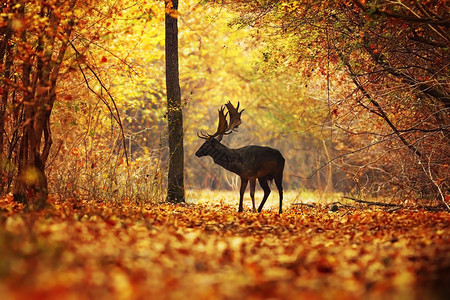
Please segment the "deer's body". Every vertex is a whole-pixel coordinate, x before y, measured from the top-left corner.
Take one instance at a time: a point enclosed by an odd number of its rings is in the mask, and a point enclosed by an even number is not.
[[[195,154],[199,157],[208,155],[212,157],[215,163],[236,174],[241,178],[240,198],[239,207],[239,212],[243,211],[243,196],[249,180],[250,182],[250,194],[254,213],[256,210],[254,197],[256,181],[257,178],[264,192],[264,196],[257,212],[261,211],[270,193],[268,181],[274,179],[279,192],[280,201],[279,206],[279,213],[282,213],[282,201],[283,195],[282,180],[285,160],[279,151],[272,148],[252,145],[236,149],[231,149],[220,143],[217,139],[211,138],[202,145]]]

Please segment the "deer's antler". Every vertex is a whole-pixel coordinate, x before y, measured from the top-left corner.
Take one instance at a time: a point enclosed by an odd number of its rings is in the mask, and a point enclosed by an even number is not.
[[[197,134],[199,138],[208,139],[214,138],[214,137],[218,136],[222,136],[227,129],[228,127],[228,123],[226,119],[226,117],[228,114],[227,112],[225,115],[224,111],[225,107],[224,109],[223,105],[219,111],[219,121],[217,131],[213,134],[212,135],[207,133],[200,132],[200,135],[198,132]]]
[[[244,110],[244,109],[239,112],[239,107],[240,103],[238,101],[237,107],[235,108],[230,101],[226,104],[225,104],[228,110],[230,117],[230,121],[226,131],[228,132],[227,134],[231,133],[233,129],[237,129],[238,127],[242,122],[240,118],[241,115]]]
[[[211,134],[201,132],[196,134],[198,137],[204,139],[210,139],[216,137],[219,141],[222,139],[223,135],[232,133],[232,130],[237,128],[242,122],[240,118],[241,114],[244,110],[241,110],[241,112],[238,112],[239,106],[239,101],[236,109],[230,101],[224,106],[223,105],[219,111],[219,121],[217,130],[214,134],[210,135]],[[229,125],[226,118],[229,114],[230,120]],[[224,110],[226,106],[228,111],[225,115]]]

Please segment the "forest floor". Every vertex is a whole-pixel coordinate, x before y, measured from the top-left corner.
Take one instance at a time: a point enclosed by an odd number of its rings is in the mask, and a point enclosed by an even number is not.
[[[27,212],[9,197],[0,198],[0,299],[264,299],[443,299],[450,294],[450,213],[408,209],[394,209],[379,207],[343,206],[331,213],[328,205],[291,205],[300,200],[294,197],[286,203],[284,213],[279,215],[274,201],[270,202],[261,214],[251,213],[247,198],[244,213],[237,213],[237,194],[214,192],[200,199],[196,193],[188,194],[192,203],[181,205],[91,201],[82,202],[62,201],[51,198],[49,207],[39,212]]]

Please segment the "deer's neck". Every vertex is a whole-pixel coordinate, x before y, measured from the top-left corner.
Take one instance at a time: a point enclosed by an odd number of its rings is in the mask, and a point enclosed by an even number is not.
[[[220,143],[218,143],[210,150],[209,154],[213,159],[215,163],[230,171],[235,173],[239,175],[242,169],[242,160],[239,154],[235,150],[231,149]]]

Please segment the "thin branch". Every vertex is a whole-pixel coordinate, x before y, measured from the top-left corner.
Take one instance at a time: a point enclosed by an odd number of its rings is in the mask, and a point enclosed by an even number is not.
[[[362,203],[370,205],[384,206],[389,207],[402,207],[401,205],[393,204],[389,203],[377,202],[368,201],[355,198],[347,196],[342,197],[345,199],[347,199],[360,203]]]
[[[315,205],[307,203],[303,203],[299,202],[300,203],[293,203],[290,205],[301,206],[306,206],[314,208],[315,206]]]
[[[396,139],[396,136],[393,136],[393,137],[371,143],[361,148],[348,152],[339,155],[334,157],[328,161],[312,172],[309,176],[305,177],[304,177],[297,175],[292,175],[292,176],[306,180],[309,179],[326,166],[332,162],[340,158],[354,154],[362,151],[378,144],[389,141],[390,140]]]
[[[375,63],[380,66],[390,74],[402,80],[406,83],[412,88],[416,89],[433,99],[445,105],[447,108],[450,107],[450,97],[446,91],[440,91],[439,89],[432,86],[415,78],[414,77],[403,72],[398,68],[392,67],[387,61],[383,54],[376,54],[373,49],[365,45],[365,49],[372,58]]]
[[[137,71],[135,71],[133,67],[123,59],[110,50],[106,48],[99,44],[80,36],[80,39],[85,40],[89,43],[87,44],[91,44],[105,51],[117,59],[123,64],[128,67],[129,70],[136,75],[138,75]]]
[[[422,157],[422,154],[403,137],[396,127],[391,121],[384,111],[379,103],[374,99],[371,96],[364,87],[358,80],[355,76],[355,73],[347,59],[340,55],[343,62],[347,68],[351,78],[354,83],[363,94],[375,107],[376,111],[370,109],[368,110],[383,118],[399,139],[415,154],[420,158]]]
[[[405,21],[414,23],[434,25],[442,26],[447,28],[450,27],[450,23],[448,20],[444,20],[434,19],[430,17],[425,18],[419,17],[416,13],[412,12],[410,8],[406,7],[409,10],[415,15],[411,16],[385,11],[387,10],[381,10],[377,8],[373,11],[370,12],[370,14],[375,15],[380,15],[402,20]],[[370,10],[360,1],[354,0],[353,2],[364,11],[367,12]],[[399,1],[400,5],[402,3]]]
[[[120,118],[120,114],[118,108],[114,99],[108,90],[94,70],[84,61],[84,64],[97,80],[101,87],[101,88],[105,90],[110,99],[113,104],[116,115],[114,114],[112,109],[104,98],[92,89],[84,72],[81,67],[79,60],[77,60],[78,65],[80,70],[89,90],[99,97],[106,106],[117,123],[119,125],[122,137],[124,153],[126,160],[127,165],[129,165],[128,156],[126,145],[126,141],[123,126]],[[73,48],[75,52],[77,57],[81,55],[71,41],[70,44],[72,48]]]
[[[439,183],[433,178],[433,176],[430,163],[431,162],[431,158],[432,152],[429,157],[428,163],[428,167],[426,170],[422,161],[419,161],[420,166],[422,167],[423,171],[425,174],[437,189],[442,202],[445,207],[450,211],[450,207],[448,203],[445,201],[445,197]]]

